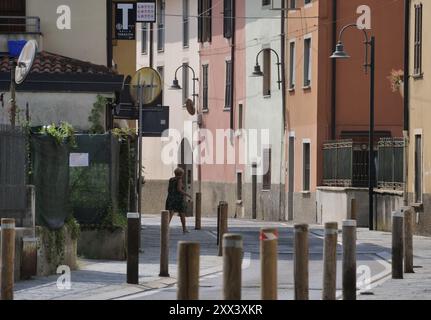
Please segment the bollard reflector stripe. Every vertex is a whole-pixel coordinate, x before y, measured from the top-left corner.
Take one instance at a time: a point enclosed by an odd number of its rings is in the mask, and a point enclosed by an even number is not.
[[[1,225],[1,229],[13,229],[15,228],[15,224],[13,223],[5,223]]]
[[[338,230],[336,229],[325,229],[325,234],[331,235],[336,234],[338,234]]]
[[[223,243],[225,248],[243,248],[243,241],[241,240],[236,240],[226,239],[222,241],[224,242]]]
[[[342,225],[348,227],[356,227],[357,223],[356,224],[356,220],[343,220],[343,221]]]
[[[274,231],[276,232],[262,232],[261,231],[259,240],[274,240],[278,239],[278,231]]]
[[[128,213],[127,216],[128,219],[139,219],[139,213]]]

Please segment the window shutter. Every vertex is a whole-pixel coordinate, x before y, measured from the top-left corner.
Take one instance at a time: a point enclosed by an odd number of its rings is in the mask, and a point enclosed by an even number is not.
[[[205,0],[198,0],[198,40],[199,42],[203,42],[203,16],[202,18],[203,10],[203,1]]]

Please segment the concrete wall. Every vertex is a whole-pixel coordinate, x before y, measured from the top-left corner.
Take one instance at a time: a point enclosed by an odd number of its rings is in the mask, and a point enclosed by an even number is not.
[[[38,16],[41,20],[41,31],[44,37],[44,50],[58,54],[97,64],[106,65],[107,61],[106,38],[107,40],[106,23],[106,19],[107,13],[105,0],[44,0],[27,0],[26,5],[27,16]],[[71,30],[59,30],[57,27],[57,20],[60,15],[57,12],[57,8],[62,5],[66,5],[70,7],[71,13]]]
[[[341,226],[343,220],[351,218],[351,199],[356,199],[357,207],[357,219],[358,227],[368,227],[368,190],[363,188],[344,188],[322,187],[318,187],[316,192],[317,214],[317,221],[319,224],[323,224],[327,222],[337,222]]]
[[[57,92],[53,93],[47,92],[18,92],[17,97],[17,105],[20,111],[19,116],[20,121],[25,121],[25,112],[26,104],[29,104],[31,123],[32,126],[48,125],[53,123],[57,124],[62,121],[68,122],[73,126],[75,130],[89,130],[91,125],[88,120],[88,118],[95,102],[96,102],[97,93],[63,93]],[[4,109],[0,107],[0,124],[5,124],[9,123],[9,118],[8,109],[5,105]],[[5,101],[10,100],[9,93],[6,93]],[[104,125],[105,116],[102,113],[102,124]],[[107,94],[102,96],[112,97],[112,95]]]
[[[400,209],[403,205],[403,193],[398,191],[379,191],[381,190],[375,192],[376,212],[376,225],[377,230],[390,232],[392,228],[392,213],[395,211]]]

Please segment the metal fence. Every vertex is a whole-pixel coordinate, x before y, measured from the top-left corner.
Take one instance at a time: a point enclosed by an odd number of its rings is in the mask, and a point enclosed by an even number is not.
[[[27,207],[26,200],[26,189],[27,177],[26,173],[27,165],[27,137],[24,129],[20,127],[12,127],[8,125],[0,125],[0,216],[3,217],[3,214],[7,214],[11,217],[18,217],[23,214]]]
[[[358,143],[351,140],[342,140],[325,143],[323,146],[323,156],[324,160],[323,171],[323,186],[346,187],[368,187],[368,181],[369,148],[367,143]],[[374,157],[376,165],[376,171],[377,183],[372,183],[379,188],[386,189],[403,189],[403,156],[404,142],[402,138],[383,138],[379,140],[377,151],[374,151]]]
[[[341,141],[336,141],[325,143],[323,147],[324,164],[323,179],[323,185],[327,186],[344,187],[363,187],[367,186],[368,180],[368,145],[366,144],[356,143],[351,140],[339,140]]]
[[[377,173],[378,187],[385,189],[393,189],[402,190],[404,185],[403,179],[404,145],[404,138],[382,138],[378,144],[378,169]]]

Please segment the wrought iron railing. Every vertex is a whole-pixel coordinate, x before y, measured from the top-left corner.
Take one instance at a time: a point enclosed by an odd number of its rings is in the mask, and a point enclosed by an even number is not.
[[[404,185],[403,171],[404,153],[404,138],[382,138],[378,144],[378,168],[377,175],[378,187],[384,189],[391,189],[402,190]]]

